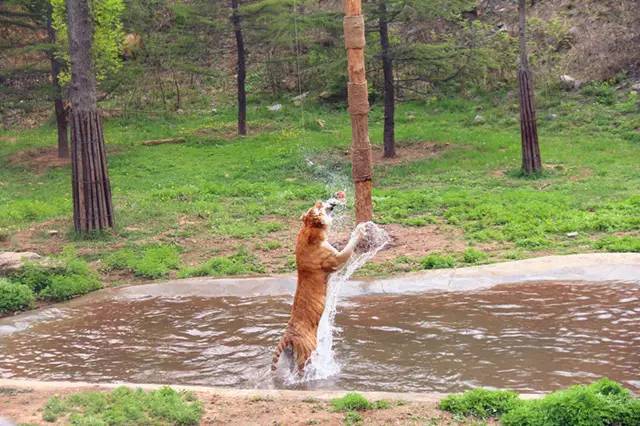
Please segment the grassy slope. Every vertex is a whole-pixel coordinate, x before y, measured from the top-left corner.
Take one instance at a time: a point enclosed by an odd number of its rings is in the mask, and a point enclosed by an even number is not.
[[[250,111],[253,134],[245,139],[228,138],[233,132],[233,111],[225,110],[214,116],[181,116],[108,120],[105,133],[111,151],[110,168],[118,226],[115,233],[80,242],[70,231],[69,168],[55,168],[39,176],[24,168],[8,165],[8,158],[18,150],[54,145],[54,131],[49,125],[35,130],[0,133],[0,237],[4,234],[3,248],[41,248],[43,252],[59,250],[63,244],[73,244],[90,259],[102,259],[115,248],[159,242],[176,246],[186,263],[195,263],[245,247],[249,253],[262,251],[261,259],[270,257],[269,249],[285,244],[283,255],[264,270],[281,271],[292,269],[289,240],[291,224],[311,202],[348,183],[350,168],[343,153],[351,141],[348,115],[343,111],[306,107],[303,127],[299,109],[286,102],[283,112],[271,113],[263,106]],[[462,230],[466,244],[487,252],[489,261],[546,254],[592,251],[608,247],[595,242],[607,236],[628,236],[617,250],[634,249],[640,234],[640,145],[635,129],[640,127],[635,97],[586,103],[566,97],[546,104],[540,114],[542,155],[548,170],[539,179],[522,179],[517,173],[519,162],[519,134],[516,111],[503,106],[457,100],[401,105],[397,115],[397,136],[400,146],[422,141],[450,143],[437,157],[376,167],[375,196],[377,222],[429,227],[446,236]],[[368,269],[374,273],[419,267],[416,258],[401,258]],[[140,140],[185,136],[185,145],[140,146]],[[382,116],[378,105],[371,113],[373,143],[380,143]],[[484,115],[485,124],[473,124],[476,113]],[[48,236],[47,229],[60,229],[62,236]],[[556,119],[545,119],[549,113],[559,114]],[[578,237],[565,236],[576,230]],[[324,128],[315,120],[324,120]]]

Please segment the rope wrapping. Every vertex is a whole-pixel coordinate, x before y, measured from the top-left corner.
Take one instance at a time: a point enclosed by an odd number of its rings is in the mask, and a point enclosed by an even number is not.
[[[343,20],[343,25],[345,44],[345,49],[362,49],[366,46],[364,17],[360,15],[358,16],[346,16]]]
[[[368,114],[369,110],[368,93],[367,81],[360,83],[356,83],[348,82],[348,109],[351,114]]]

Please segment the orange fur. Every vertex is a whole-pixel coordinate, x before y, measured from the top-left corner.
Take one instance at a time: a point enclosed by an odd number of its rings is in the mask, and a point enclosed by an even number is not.
[[[317,333],[319,322],[325,307],[326,292],[329,275],[343,265],[350,256],[360,234],[353,238],[343,251],[339,252],[327,243],[327,234],[330,222],[322,203],[319,202],[302,217],[303,225],[297,236],[296,247],[296,259],[298,274],[297,286],[290,318],[284,333],[274,353],[271,370],[275,370],[280,354],[287,348],[292,348],[294,360],[299,372],[303,370],[306,363],[317,346]]]

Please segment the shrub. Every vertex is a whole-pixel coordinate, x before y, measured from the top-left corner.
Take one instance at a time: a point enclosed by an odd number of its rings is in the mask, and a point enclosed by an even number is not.
[[[489,390],[481,388],[477,388],[461,394],[450,395],[443,399],[439,404],[440,409],[454,414],[466,416],[472,416],[480,418],[497,417],[515,408],[520,402],[519,398],[517,393],[509,391]]]
[[[332,408],[336,411],[363,411],[374,407],[364,396],[359,393],[355,392],[350,392],[343,396],[343,397],[331,400]]]
[[[426,256],[419,261],[423,269],[431,269],[450,268],[455,266],[456,262],[454,257],[450,255],[444,255],[437,253],[433,253]]]
[[[128,425],[139,424],[170,425],[195,425],[199,424],[203,411],[201,404],[192,393],[184,392],[179,393],[169,387],[165,387],[155,391],[147,392],[140,389],[135,390],[125,387],[119,387],[110,392],[84,392],[72,395],[63,400],[57,397],[50,399],[45,407],[43,419],[47,421],[55,421],[62,417],[70,416],[66,423],[75,424]]]
[[[640,400],[633,398],[630,392],[617,383],[607,379],[602,379],[588,386],[582,385],[573,386],[565,390],[554,392],[539,400],[525,401],[519,406],[501,418],[501,423],[506,426],[535,426],[558,425],[574,425],[578,426],[605,425],[631,426],[640,424]]]
[[[16,311],[32,308],[35,298],[33,291],[28,287],[23,285],[10,282],[4,279],[0,279],[0,315]]]
[[[257,258],[249,253],[245,248],[241,248],[237,253],[229,256],[219,256],[213,258],[201,265],[194,267],[189,267],[182,269],[179,273],[179,277],[210,276],[228,276],[255,273],[260,273],[264,272],[264,268]]]
[[[176,246],[170,245],[157,244],[134,248],[127,248],[121,249],[110,254],[104,261],[104,270],[108,271],[115,270],[128,270],[137,276],[154,279],[166,276],[170,270],[179,268],[180,264],[179,250]]]
[[[464,251],[463,256],[463,260],[465,263],[469,263],[473,264],[478,263],[484,261],[488,258],[487,254],[483,252],[473,248],[469,248]]]

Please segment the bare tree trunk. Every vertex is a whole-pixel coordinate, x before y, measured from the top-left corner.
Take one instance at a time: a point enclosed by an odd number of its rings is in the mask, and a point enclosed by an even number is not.
[[[238,10],[239,6],[239,0],[231,0],[232,15],[231,18],[236,39],[237,55],[237,90],[238,112],[238,135],[246,135],[246,110],[247,106],[245,85],[246,75],[245,50],[241,24],[241,18]]]
[[[529,67],[526,43],[526,0],[519,0],[520,65],[518,74],[519,86],[520,111],[521,131],[522,159],[522,172],[526,175],[536,174],[542,172],[542,167],[537,130],[536,113],[532,77]]]
[[[91,55],[92,41],[92,31],[89,10],[88,0],[67,0],[68,27],[71,64],[71,77],[70,98],[72,103],[71,120],[71,138],[72,180],[74,215],[74,224],[76,231],[81,233],[113,227],[114,223],[110,183],[108,176],[107,163],[101,119],[97,110],[96,95],[96,84]]]
[[[387,13],[386,0],[379,0],[378,6],[379,18],[378,18],[383,70],[384,80],[384,130],[383,134],[384,150],[384,158],[390,158],[395,157],[396,153],[395,148],[394,116],[395,110],[395,94],[393,74],[393,63],[390,50],[388,30],[388,18]]]
[[[172,76],[174,84],[176,91],[176,108],[175,106],[176,111],[180,110],[181,108],[181,98],[180,87],[178,81],[177,81],[175,73],[172,73]]]
[[[372,198],[372,162],[371,147],[368,134],[368,114],[369,110],[368,93],[365,69],[364,52],[365,43],[364,20],[362,13],[361,0],[345,0],[344,32],[348,66],[348,100],[352,131],[352,173],[355,186],[355,201],[356,219],[358,223],[372,220],[373,215]]]
[[[67,158],[69,155],[68,132],[68,119],[66,110],[64,106],[62,89],[59,83],[59,76],[62,68],[60,63],[53,51],[56,40],[55,30],[52,26],[51,15],[51,5],[48,6],[46,23],[49,42],[52,46],[48,53],[51,65],[51,73],[52,85],[54,96],[54,106],[57,128],[57,136],[58,158]]]

